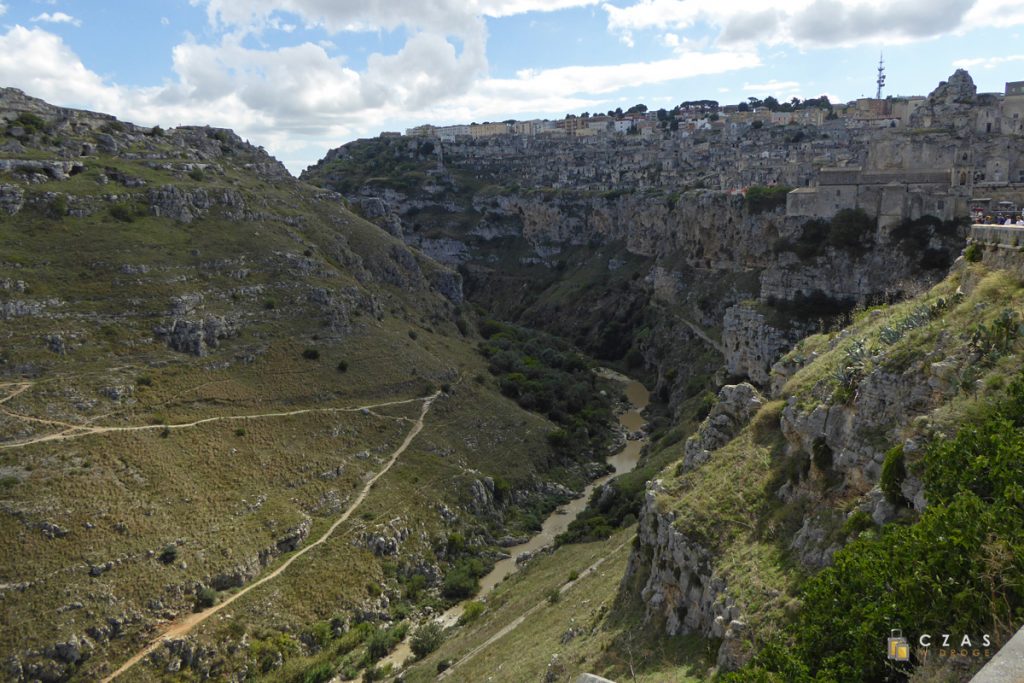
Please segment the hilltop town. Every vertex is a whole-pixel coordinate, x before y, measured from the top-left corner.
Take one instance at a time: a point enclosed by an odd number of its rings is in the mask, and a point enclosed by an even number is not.
[[[671,110],[650,111],[643,105],[604,114],[569,115],[562,119],[443,126],[423,125],[407,130],[404,137],[442,143],[433,151],[439,162],[513,180],[522,187],[637,192],[663,187],[702,188],[741,193],[757,185],[788,187],[787,215],[798,218],[826,218],[843,208],[860,207],[887,226],[928,214],[938,217],[1016,215],[1024,197],[1016,187],[1024,183],[1024,158],[1018,136],[1024,131],[1024,81],[1006,83],[1004,93],[979,93],[967,71],[959,70],[927,96],[862,98],[846,104],[832,104],[825,98],[780,103],[772,97],[746,104],[722,106],[710,99],[683,103]],[[399,133],[381,133],[381,139],[403,139]]]

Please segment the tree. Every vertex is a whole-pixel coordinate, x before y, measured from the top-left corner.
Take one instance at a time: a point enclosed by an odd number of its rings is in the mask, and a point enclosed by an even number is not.
[[[745,102],[740,102],[737,108],[737,112],[750,112],[751,108],[749,104]]]
[[[641,113],[645,113],[648,111],[648,107],[641,103],[632,106],[627,110],[627,114]]]
[[[418,628],[414,633],[410,641],[410,646],[413,653],[416,657],[422,659],[434,651],[440,646],[444,639],[442,627],[437,622],[430,622]]]

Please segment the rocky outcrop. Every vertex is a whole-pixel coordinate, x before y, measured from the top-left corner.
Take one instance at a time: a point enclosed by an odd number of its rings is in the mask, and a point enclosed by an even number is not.
[[[712,452],[728,443],[749,421],[763,404],[763,396],[747,382],[736,385],[726,385],[719,392],[717,401],[694,435],[687,439],[684,448],[683,468],[687,470],[695,468],[708,460]]]
[[[182,223],[190,223],[195,219],[204,215],[212,205],[210,198],[206,191],[201,189],[197,190],[187,191],[172,185],[164,185],[159,188],[150,190],[147,195],[147,200],[153,214],[157,216],[166,217]]]
[[[17,214],[22,208],[24,204],[24,191],[16,185],[0,184],[0,211],[9,215]]]
[[[948,81],[941,82],[928,96],[927,103],[914,111],[910,117],[910,125],[917,128],[940,127],[948,126],[957,129],[963,129],[972,123],[972,107],[977,97],[977,89],[972,78],[965,69],[957,69]]]
[[[641,585],[640,595],[645,607],[645,619],[662,626],[668,635],[696,633],[705,637],[724,639],[719,655],[720,664],[737,669],[749,657],[743,651],[741,609],[727,593],[727,583],[716,570],[712,552],[674,527],[675,513],[658,511],[657,496],[662,492],[660,480],[649,483],[639,520],[636,548],[630,556],[622,586]],[[725,646],[726,641],[738,641]]]
[[[746,377],[761,387],[767,386],[771,379],[770,368],[790,347],[793,341],[790,337],[795,336],[793,332],[788,333],[771,326],[762,313],[741,305],[737,305],[727,309],[723,321],[722,342],[725,352],[725,367],[730,376]]]
[[[173,350],[197,356],[205,356],[209,350],[218,348],[222,340],[236,336],[238,332],[237,328],[233,322],[221,316],[208,315],[201,320],[194,320],[176,319],[167,327],[158,327],[153,330],[157,335],[165,338],[169,347]]]

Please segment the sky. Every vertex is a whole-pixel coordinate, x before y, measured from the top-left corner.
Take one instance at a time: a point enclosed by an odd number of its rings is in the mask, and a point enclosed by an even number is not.
[[[1024,0],[507,0],[0,0],[0,86],[16,87],[58,105],[102,111],[141,125],[211,125],[230,128],[273,154],[296,174],[344,142],[426,123],[442,124],[563,117],[568,113],[602,112],[643,102],[652,110],[696,99],[715,99],[725,105],[772,95],[781,100],[828,95],[834,103],[874,95],[879,55],[885,55],[886,95],[925,95],[958,68],[968,69],[981,92],[1002,92],[1006,81],[1024,80]]]

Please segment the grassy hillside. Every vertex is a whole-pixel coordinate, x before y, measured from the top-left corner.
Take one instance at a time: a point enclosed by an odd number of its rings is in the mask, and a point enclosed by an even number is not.
[[[5,213],[0,244],[0,531],[9,549],[0,563],[0,610],[3,616],[0,651],[10,678],[94,680],[113,669],[166,627],[249,586],[324,533],[346,513],[352,516],[284,572],[128,671],[125,679],[184,678],[275,670],[289,659],[318,651],[317,629],[333,621],[342,631],[364,620],[384,630],[441,603],[443,576],[471,560],[484,568],[498,553],[497,538],[524,528],[556,503],[547,482],[583,488],[586,462],[564,457],[548,443],[555,424],[502,396],[477,348],[473,317],[461,308],[459,277],[344,209],[341,198],[295,181],[272,159],[227,131],[211,129],[148,130],[98,115],[54,108],[5,90],[0,99],[0,140],[14,162],[0,177]],[[424,410],[422,430],[371,488],[367,482],[384,470]],[[485,492],[501,481],[503,496]]]

